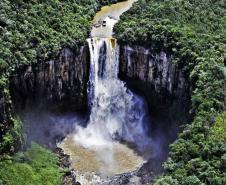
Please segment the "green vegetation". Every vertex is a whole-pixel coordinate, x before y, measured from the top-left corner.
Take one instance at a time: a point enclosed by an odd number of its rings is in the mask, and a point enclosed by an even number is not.
[[[0,78],[0,128],[0,154],[5,153],[13,153],[17,151],[22,144],[23,142],[22,127],[22,123],[19,117],[17,117],[13,118],[12,113],[12,108],[9,91],[7,87],[8,79],[3,77],[4,78]]]
[[[225,144],[226,136],[226,111],[217,117],[216,121],[213,127],[210,128],[209,133],[205,134],[201,132],[190,133],[191,130],[187,129],[181,134],[179,139],[171,147],[171,151],[170,158],[165,165],[165,169],[168,171],[168,176],[158,179],[156,183],[158,185],[168,182],[169,178],[171,178],[170,184],[172,182],[176,182],[172,184],[183,184],[187,185],[194,184],[208,184],[221,185],[225,184],[226,180],[225,168],[226,166],[226,148]],[[194,122],[190,127],[194,126]],[[174,163],[176,159],[178,162]]]
[[[61,47],[65,46],[78,47],[85,42],[89,35],[91,25],[91,21],[97,10],[102,6],[114,1],[79,0],[73,0],[69,1],[59,0],[20,0],[16,1],[12,0],[1,0],[0,5],[0,75],[3,72],[8,72],[20,66],[36,62],[40,60],[44,60],[57,52]]]
[[[3,153],[3,152],[10,153],[14,153],[14,152],[19,150],[20,147],[23,143],[22,127],[22,123],[20,119],[18,118],[14,119],[12,119],[12,124],[8,130],[3,136],[2,141],[0,143],[0,152]]]
[[[54,154],[38,145],[33,142],[30,149],[23,153],[21,152],[16,154],[14,157],[4,156],[0,158],[0,185],[2,181],[2,183],[6,185],[60,185],[62,180],[63,173],[57,165],[58,159]]]
[[[71,1],[53,0],[33,0],[29,1],[23,0],[16,1],[12,0],[2,0],[0,4],[0,71],[5,71],[13,70],[18,66],[35,62],[39,60],[43,60],[51,54],[53,54],[59,50],[62,46],[69,45],[78,47],[88,36],[90,25],[90,21],[95,13],[95,12],[99,6],[94,0],[76,0]]]
[[[224,65],[225,41],[225,33],[224,29],[226,25],[225,16],[225,2],[222,0],[191,0],[187,1],[179,0],[149,0],[151,1],[140,0],[131,10],[122,17],[122,19],[115,29],[117,36],[122,43],[137,44],[141,43],[155,52],[163,50],[174,55],[174,62],[184,73],[192,84],[192,104],[191,111],[193,118],[192,123],[186,126],[176,142],[171,145],[170,150],[169,158],[165,165],[165,175],[158,179],[155,184],[189,185],[196,184],[208,184],[221,185],[226,184],[225,163],[226,148],[225,127],[225,112],[221,113],[225,108],[225,69]],[[215,119],[219,114],[220,116],[215,122]]]
[[[191,114],[193,118],[192,123],[186,126],[176,142],[172,144],[168,160],[165,164],[165,174],[154,182],[158,185],[180,185],[207,184],[222,185],[226,184],[225,171],[226,166],[225,109],[225,68],[224,64],[225,54],[225,29],[226,25],[225,16],[225,0],[139,0],[130,11],[123,15],[121,20],[115,29],[116,36],[121,43],[137,44],[145,46],[156,52],[163,50],[174,55],[174,62],[184,73],[192,84],[192,101]],[[6,104],[10,104],[10,97],[8,91],[8,77],[10,73],[20,66],[44,60],[53,55],[63,46],[68,45],[76,47],[85,42],[90,30],[90,22],[94,14],[100,7],[114,1],[80,0],[0,0],[0,90],[5,98]],[[0,179],[7,184],[35,184],[60,184],[61,174],[56,165],[56,158],[50,153],[34,144],[31,149],[24,153],[20,153],[12,158],[1,159],[0,166]],[[11,114],[6,110],[5,115],[10,114],[10,123],[0,122],[0,133],[4,134],[0,139],[0,151],[10,150],[21,141],[19,134],[21,129],[20,122],[11,118]]]

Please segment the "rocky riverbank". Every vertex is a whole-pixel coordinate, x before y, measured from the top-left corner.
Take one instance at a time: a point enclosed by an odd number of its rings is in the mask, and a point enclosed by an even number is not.
[[[64,177],[63,175],[62,185],[81,185],[80,183],[76,181],[76,175],[75,170],[71,168],[71,163],[70,156],[64,153],[63,149],[62,149],[58,147],[57,147],[54,152],[55,153],[56,153],[59,159],[59,164],[58,164],[62,169],[67,170],[65,173]]]

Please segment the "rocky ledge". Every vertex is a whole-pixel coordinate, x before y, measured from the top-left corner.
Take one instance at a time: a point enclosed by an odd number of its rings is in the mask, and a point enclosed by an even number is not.
[[[54,152],[56,153],[59,159],[59,163],[58,165],[63,169],[68,170],[65,173],[64,177],[63,175],[62,185],[81,185],[80,183],[76,181],[76,175],[75,170],[70,168],[71,164],[70,156],[64,153],[64,152],[61,148],[57,147]]]

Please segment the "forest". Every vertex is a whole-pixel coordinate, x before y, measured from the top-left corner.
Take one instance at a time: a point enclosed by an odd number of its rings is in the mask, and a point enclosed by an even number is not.
[[[225,30],[226,24],[225,13],[226,7],[225,0],[138,0],[129,11],[123,14],[114,29],[115,37],[121,45],[137,45],[149,48],[154,54],[163,51],[173,56],[173,64],[183,72],[191,85],[191,104],[189,112],[190,120],[186,123],[181,123],[178,138],[171,144],[167,161],[163,164],[164,172],[153,179],[151,183],[157,185],[222,185],[226,184],[226,83],[226,44],[226,34]],[[83,46],[89,36],[92,25],[92,19],[97,11],[103,6],[122,1],[100,0],[1,0],[0,5],[0,114],[0,184],[18,185],[22,184],[26,185],[61,184],[62,178],[69,169],[61,169],[58,165],[58,157],[49,150],[35,143],[27,144],[26,136],[23,132],[23,122],[18,115],[14,112],[9,87],[10,76],[22,66],[26,66],[56,58],[60,50],[65,47],[76,48]]]
[[[156,184],[225,184],[225,128],[226,124],[225,99],[225,35],[225,3],[222,1],[212,1],[206,0],[198,1],[194,0],[184,1],[174,1],[167,0],[163,1],[141,1],[121,18],[121,22],[117,25],[116,30],[117,37],[123,42],[139,43],[140,42],[144,43],[154,50],[158,49],[173,53],[175,57],[174,61],[176,65],[180,65],[187,74],[189,79],[192,83],[192,104],[190,113],[193,118],[192,123],[185,126],[177,141],[170,146],[170,152],[168,160],[164,165],[166,172],[164,176],[156,181]]]

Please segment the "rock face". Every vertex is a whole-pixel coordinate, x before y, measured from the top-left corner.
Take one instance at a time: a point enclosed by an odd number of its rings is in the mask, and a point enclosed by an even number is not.
[[[157,54],[152,53],[147,49],[137,46],[132,47],[128,46],[123,46],[121,48],[120,63],[121,61],[120,69],[120,73],[125,77],[133,79],[138,79],[152,86],[154,91],[160,93],[164,90],[168,92],[169,94],[179,96],[183,94],[185,89],[187,89],[187,85],[185,77],[181,71],[175,67],[172,63],[172,56],[168,55],[164,52],[161,52]]]
[[[153,53],[147,49],[143,47],[137,46],[130,46],[126,45],[120,47],[120,77],[130,86],[142,92],[146,97],[148,101],[149,105],[156,107],[160,104],[169,104],[173,103],[177,102],[176,105],[178,109],[183,108],[186,113],[190,102],[189,98],[190,96],[190,88],[189,81],[183,73],[181,69],[177,68],[172,62],[172,56],[167,54],[164,52],[157,53]]]
[[[18,69],[15,74],[11,76],[10,83],[10,93],[17,107],[22,108],[28,104],[34,104],[35,101],[39,105],[49,105],[53,107],[62,107],[62,109],[79,110],[86,108],[87,104],[86,95],[87,84],[89,76],[89,51],[87,46],[85,47],[81,47],[79,51],[68,48],[62,49],[55,60],[50,60]],[[186,102],[188,103],[190,88],[188,81],[180,69],[176,68],[172,63],[172,56],[162,52],[156,54],[149,51],[149,50],[139,46],[127,46],[120,46],[120,77],[128,83],[131,87],[135,86],[148,97],[148,101],[152,102],[156,101],[153,98],[156,94],[160,97],[161,101],[167,97],[177,98],[181,102]]]
[[[12,74],[10,78],[9,89],[5,87],[0,89],[0,143],[1,137],[7,131],[10,124],[10,117],[13,117],[11,109],[22,110],[28,105],[38,108],[38,107],[56,110],[60,112],[65,111],[87,111],[87,84],[89,76],[89,64],[90,59],[88,45],[77,50],[66,47],[61,50],[57,56],[53,59],[26,66],[21,67]],[[153,53],[147,49],[137,46],[127,46],[120,46],[120,64],[119,75],[122,80],[126,81],[129,87],[140,92],[145,96],[151,111],[162,112],[167,107],[166,112],[170,112],[169,109],[173,109],[173,111],[176,115],[188,114],[190,99],[190,88],[189,81],[180,69],[172,64],[172,56],[163,52],[157,53]],[[181,114],[178,114],[178,109]],[[175,115],[170,116],[175,118]]]
[[[58,165],[63,169],[68,170],[64,175],[62,181],[62,185],[81,185],[80,183],[76,181],[76,174],[75,170],[70,168],[71,162],[70,156],[64,153],[64,151],[60,148],[57,147],[55,150],[55,152],[57,155],[59,159],[59,163]]]
[[[81,47],[79,51],[74,49],[69,48],[65,48],[61,50],[56,59],[38,63],[33,65],[31,65],[18,69],[15,74],[12,75],[10,81],[10,92],[14,102],[18,108],[23,108],[27,105],[31,104],[42,105],[49,105],[52,107],[57,106],[58,108],[76,110],[80,110],[86,107],[86,86],[88,78],[89,62],[88,49],[85,47]]]

